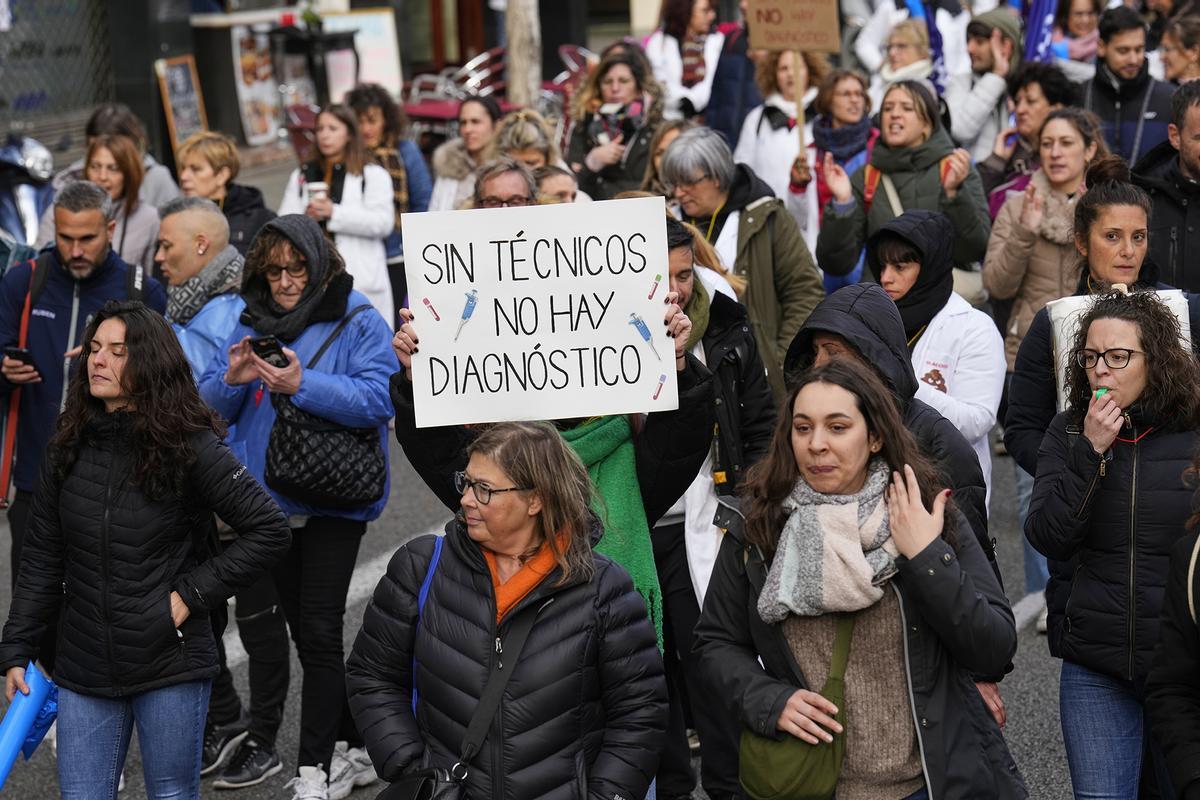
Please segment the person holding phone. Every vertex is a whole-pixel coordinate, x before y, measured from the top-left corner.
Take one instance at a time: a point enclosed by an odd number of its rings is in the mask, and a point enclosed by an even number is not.
[[[299,409],[342,427],[376,429],[386,455],[387,421],[393,414],[387,386],[396,361],[389,347],[390,327],[354,284],[338,251],[311,216],[284,215],[264,226],[247,255],[241,292],[244,308],[238,323],[199,381],[201,396],[233,426],[230,445],[257,479],[265,481],[267,455],[278,402],[289,402]],[[267,484],[267,490],[293,520],[293,546],[274,571],[274,584],[303,668],[298,773],[290,785],[298,798],[344,797],[354,786],[373,782],[375,774],[347,709],[344,679],[343,624],[347,595],[361,539],[369,522],[379,517],[388,499],[387,486],[375,502],[334,508],[315,504],[308,498],[282,494]],[[236,767],[243,758],[269,770],[280,714],[251,727],[229,769]],[[347,316],[363,307],[334,338],[330,336]],[[327,341],[329,345],[314,365],[313,358]]]

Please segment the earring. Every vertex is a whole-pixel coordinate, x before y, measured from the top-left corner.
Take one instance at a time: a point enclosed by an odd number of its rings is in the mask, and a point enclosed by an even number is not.
[[[198,248],[198,255],[203,255],[205,252],[205,248],[201,247],[202,248]]]

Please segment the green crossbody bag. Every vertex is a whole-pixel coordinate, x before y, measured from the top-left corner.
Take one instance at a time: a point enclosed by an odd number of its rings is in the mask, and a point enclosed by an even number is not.
[[[741,785],[751,800],[830,800],[835,792],[845,754],[845,733],[834,734],[832,743],[813,745],[788,734],[780,740],[759,736],[743,728],[739,751],[739,774]],[[855,622],[854,616],[842,613],[838,617],[829,677],[819,693],[840,709],[834,718],[845,728],[845,693],[844,680]]]

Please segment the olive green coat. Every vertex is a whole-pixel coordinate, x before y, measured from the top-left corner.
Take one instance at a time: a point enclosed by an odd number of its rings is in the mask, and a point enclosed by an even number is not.
[[[742,299],[777,402],[784,402],[786,393],[783,375],[783,361],[791,341],[824,295],[822,280],[794,218],[779,198],[765,197],[750,203],[740,212],[738,222],[737,253],[732,272],[747,279],[747,287]]]
[[[893,180],[903,210],[923,209],[945,213],[954,225],[956,234],[952,254],[955,267],[968,268],[985,257],[990,230],[990,219],[980,176],[973,165],[954,198],[947,198],[941,183],[940,162],[955,149],[945,130],[939,129],[925,142],[914,147],[891,149],[880,140],[873,149],[870,163]],[[869,211],[864,210],[863,193],[866,166],[851,175],[854,206],[849,211],[839,212],[833,200],[825,207],[817,249],[817,259],[822,269],[829,274],[840,276],[849,274],[857,263],[867,238],[899,214],[892,207],[882,181],[878,185]]]

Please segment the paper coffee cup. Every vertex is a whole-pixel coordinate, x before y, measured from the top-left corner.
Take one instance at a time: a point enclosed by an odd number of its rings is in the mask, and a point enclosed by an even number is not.
[[[323,182],[310,182],[308,185],[308,193],[309,199],[327,198],[329,193],[329,188],[327,183]]]

